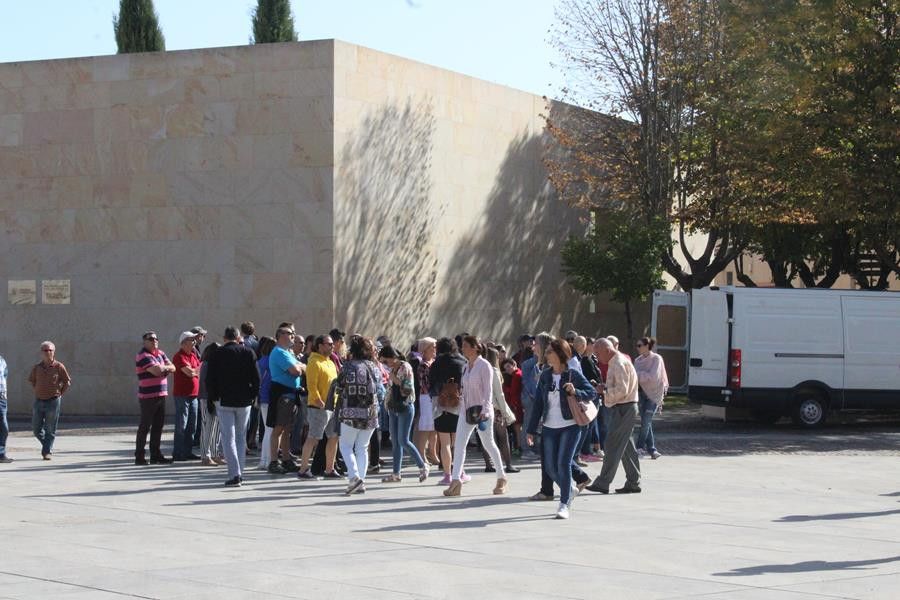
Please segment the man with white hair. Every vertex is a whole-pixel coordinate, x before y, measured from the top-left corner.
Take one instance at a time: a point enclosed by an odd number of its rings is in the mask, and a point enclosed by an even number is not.
[[[602,394],[608,417],[608,430],[605,442],[605,451],[606,455],[601,473],[586,489],[607,495],[621,460],[626,472],[626,483],[622,488],[616,489],[616,493],[641,493],[639,459],[632,436],[633,427],[638,417],[638,381],[636,372],[631,362],[615,349],[613,342],[606,338],[599,338],[594,345],[594,352],[600,362],[608,366],[605,384],[597,386],[598,392]]]
[[[41,443],[41,453],[44,460],[50,460],[55,439],[62,397],[71,385],[71,379],[68,372],[63,364],[55,359],[55,344],[51,341],[43,341],[40,347],[42,360],[33,367],[27,379],[34,389],[35,399],[33,407],[32,424],[33,433]]]

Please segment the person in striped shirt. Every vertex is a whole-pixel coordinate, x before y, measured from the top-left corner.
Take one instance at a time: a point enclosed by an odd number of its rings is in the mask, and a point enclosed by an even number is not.
[[[165,419],[165,403],[168,395],[167,380],[169,374],[174,373],[176,368],[159,346],[159,340],[155,331],[147,331],[142,335],[143,345],[135,360],[138,383],[138,395],[141,411],[141,417],[136,438],[135,465],[147,465],[144,448],[147,438],[148,430],[150,435],[150,464],[169,464],[173,461],[163,455],[160,448],[162,431]]]

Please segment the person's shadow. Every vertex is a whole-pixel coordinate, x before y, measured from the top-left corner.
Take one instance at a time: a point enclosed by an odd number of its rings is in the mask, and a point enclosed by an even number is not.
[[[870,570],[874,565],[885,564],[900,561],[900,555],[886,558],[852,561],[807,561],[790,564],[773,564],[739,568],[724,572],[713,573],[713,576],[729,577],[762,575],[773,573],[796,573],[822,571],[855,570]]]

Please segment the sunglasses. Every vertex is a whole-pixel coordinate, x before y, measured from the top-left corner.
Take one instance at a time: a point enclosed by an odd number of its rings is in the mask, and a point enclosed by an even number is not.
[[[158,341],[158,337],[148,337],[143,339],[146,341]]]

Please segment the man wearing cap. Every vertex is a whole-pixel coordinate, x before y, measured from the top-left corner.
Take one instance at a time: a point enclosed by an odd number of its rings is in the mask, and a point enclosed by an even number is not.
[[[160,448],[162,431],[165,420],[165,403],[168,395],[167,380],[168,375],[175,372],[176,368],[159,346],[159,340],[155,331],[147,331],[142,336],[143,346],[136,356],[135,362],[138,381],[138,396],[141,412],[141,416],[136,438],[135,465],[146,465],[145,448],[148,431],[150,435],[150,464],[168,464],[173,461],[165,457]]]
[[[201,346],[208,332],[201,326],[196,326],[192,328],[189,331],[195,335],[194,342],[194,352],[197,356],[199,360],[202,350]]]
[[[40,345],[42,360],[33,367],[27,379],[34,389],[35,396],[32,419],[32,427],[35,437],[42,443],[41,453],[44,460],[50,460],[57,427],[62,396],[69,388],[71,384],[71,379],[64,365],[55,359],[55,345],[50,341],[45,341]]]
[[[172,362],[176,369],[173,380],[173,392],[176,416],[173,449],[173,461],[200,460],[199,456],[192,453],[192,446],[197,424],[199,383],[200,359],[195,353],[195,339],[197,335],[191,331],[185,331],[180,334],[179,339],[180,348],[172,358]]]

